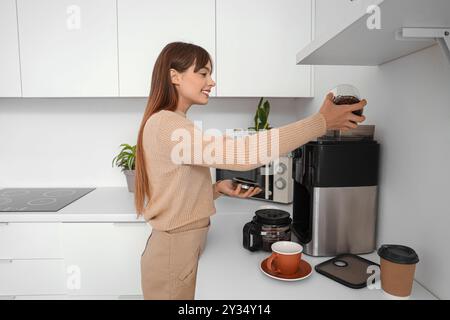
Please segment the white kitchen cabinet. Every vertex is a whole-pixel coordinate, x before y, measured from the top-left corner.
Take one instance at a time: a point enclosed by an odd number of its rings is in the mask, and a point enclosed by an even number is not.
[[[15,259],[62,259],[63,255],[61,243],[61,223],[0,223],[0,259],[4,259],[8,260]]]
[[[247,96],[298,97],[309,97],[313,95],[312,78],[312,66],[296,66],[296,53],[312,40],[312,0],[216,0],[217,22],[217,95],[227,97]]]
[[[67,295],[63,294],[65,295],[23,295],[11,296],[9,300],[65,300],[67,299]]]
[[[118,96],[117,17],[116,0],[17,0],[23,97],[89,97]]]
[[[0,97],[20,97],[21,95],[20,70],[19,57],[19,49],[17,27],[16,4],[15,0],[2,0],[0,3],[0,41],[1,45],[0,56]]]
[[[296,57],[298,65],[343,65],[378,66],[433,46],[438,42],[442,48],[446,57],[450,60],[450,53],[447,45],[450,20],[450,1],[446,0],[355,0],[350,3],[340,0],[336,1],[332,4],[325,0],[317,0],[317,25],[319,29],[314,41],[298,52]],[[339,6],[341,2],[346,5]]]
[[[151,1],[145,0],[118,0],[118,35],[119,59],[120,96],[134,96],[145,97],[149,96],[153,67],[158,55],[167,44],[174,41],[180,41],[193,43],[203,47],[209,52],[214,62],[215,58],[215,0],[192,0],[188,1],[182,0]],[[211,96],[215,96],[215,91],[212,91]]]
[[[53,260],[0,260],[0,295],[4,296],[25,295],[57,295],[66,293],[66,287],[64,263],[63,259],[57,259]]]
[[[128,295],[141,295],[140,270],[140,259],[151,231],[149,225],[145,223],[63,223],[63,241],[65,262],[68,273],[68,294],[85,296],[96,295],[102,296],[109,295],[123,296]]]
[[[124,296],[102,295],[85,296],[77,295],[37,295],[33,296],[27,295],[23,295],[19,296],[0,296],[0,300],[143,300],[143,296]]]

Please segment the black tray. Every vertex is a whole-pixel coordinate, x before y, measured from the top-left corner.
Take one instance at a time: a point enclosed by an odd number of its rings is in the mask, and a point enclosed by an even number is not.
[[[367,279],[373,274],[367,273],[367,268],[372,265],[379,266],[378,264],[353,254],[342,254],[315,266],[315,270],[319,273],[350,288],[357,289],[365,288],[367,285]]]

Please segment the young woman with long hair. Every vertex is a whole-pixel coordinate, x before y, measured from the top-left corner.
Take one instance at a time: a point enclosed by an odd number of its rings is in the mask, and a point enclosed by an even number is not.
[[[349,130],[366,119],[351,112],[363,108],[366,104],[365,100],[358,104],[337,107],[333,102],[333,94],[328,94],[319,112],[305,119],[249,136],[234,138],[225,135],[207,136],[185,115],[193,104],[202,105],[208,104],[209,94],[215,83],[211,77],[213,69],[212,59],[206,50],[194,44],[179,42],[173,42],[164,47],[155,62],[151,82],[150,94],[138,135],[136,153],[135,205],[138,216],[142,215],[153,228],[141,258],[141,282],[144,299],[194,299],[198,260],[205,246],[207,233],[210,225],[210,216],[215,213],[214,201],[222,194],[233,197],[248,198],[260,192],[259,188],[242,191],[240,184],[235,188],[230,180],[219,181],[212,185],[210,167],[242,171],[250,170],[264,165],[333,129]],[[204,150],[212,150],[214,161],[206,160]],[[269,150],[277,150],[266,157],[262,157]],[[180,145],[179,138],[185,143]]]

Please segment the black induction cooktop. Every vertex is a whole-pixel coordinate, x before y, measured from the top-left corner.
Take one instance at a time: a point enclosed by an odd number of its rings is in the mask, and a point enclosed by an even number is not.
[[[5,189],[0,189],[0,212],[56,212],[78,199],[79,199],[95,189],[96,188],[9,188]]]

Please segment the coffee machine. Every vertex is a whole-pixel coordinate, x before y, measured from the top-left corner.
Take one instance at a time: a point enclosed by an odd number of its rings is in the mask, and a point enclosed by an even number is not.
[[[293,173],[294,184],[293,207],[292,240],[303,245],[305,254],[313,256],[334,256],[345,253],[362,254],[373,252],[376,248],[376,234],[379,154],[380,146],[373,138],[374,126],[360,126],[359,131],[351,133],[345,136],[332,131],[314,141],[310,142],[293,152]]]

